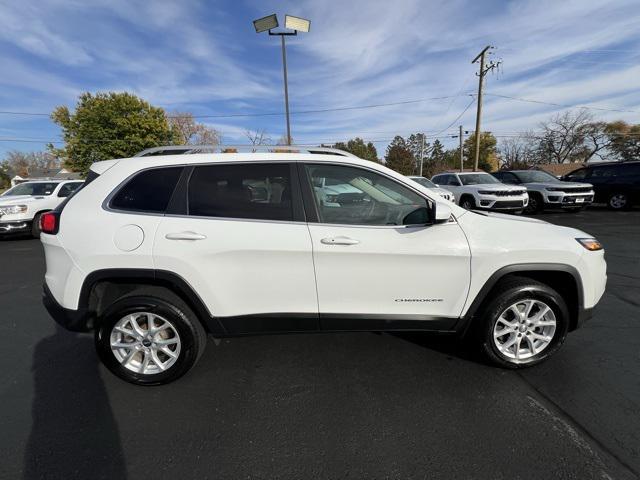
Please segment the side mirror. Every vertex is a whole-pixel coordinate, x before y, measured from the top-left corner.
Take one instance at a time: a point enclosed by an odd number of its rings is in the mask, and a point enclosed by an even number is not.
[[[445,203],[441,202],[437,202],[434,206],[435,213],[434,218],[434,223],[444,223],[448,222],[452,214],[452,210],[450,206]]]
[[[430,210],[426,207],[419,207],[407,214],[403,219],[403,225],[426,225],[430,223]]]

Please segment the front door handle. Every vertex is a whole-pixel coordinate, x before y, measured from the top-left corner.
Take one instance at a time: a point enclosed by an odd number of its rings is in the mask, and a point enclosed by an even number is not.
[[[355,245],[360,243],[358,240],[343,236],[338,236],[336,237],[329,237],[321,239],[321,243],[328,245]]]
[[[183,232],[169,233],[165,235],[165,238],[169,240],[192,240],[190,241],[198,240],[202,240],[207,238],[205,235],[190,231],[185,231]]]

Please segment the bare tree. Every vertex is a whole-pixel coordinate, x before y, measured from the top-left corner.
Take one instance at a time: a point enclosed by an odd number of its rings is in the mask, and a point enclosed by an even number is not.
[[[602,159],[604,152],[607,152],[612,145],[613,139],[610,133],[610,128],[606,122],[592,122],[584,127],[583,131],[585,139],[584,159],[581,161],[588,162],[592,157],[597,156]]]
[[[192,113],[186,112],[173,112],[168,117],[169,124],[175,136],[176,143],[184,145],[218,145],[220,142],[220,133],[215,129],[204,124],[196,122]]]
[[[22,152],[13,150],[6,153],[4,163],[6,164],[6,168],[12,170],[16,174],[25,177],[29,176],[34,169],[54,169],[60,167],[60,160],[48,152]]]
[[[580,161],[584,161],[584,157],[588,155],[585,144],[587,130],[593,119],[592,115],[584,109],[574,111],[567,111],[561,114],[557,114],[552,117],[550,121],[541,123],[540,126],[542,132],[539,136],[538,143],[538,153],[549,161],[556,163],[563,163]]]
[[[525,169],[545,161],[538,153],[537,144],[540,137],[531,132],[524,132],[516,136],[503,139],[500,143],[499,150],[500,160],[502,169]]]
[[[267,145],[272,143],[271,137],[266,133],[264,129],[256,130],[250,130],[245,130],[245,134],[252,146],[261,145]]]

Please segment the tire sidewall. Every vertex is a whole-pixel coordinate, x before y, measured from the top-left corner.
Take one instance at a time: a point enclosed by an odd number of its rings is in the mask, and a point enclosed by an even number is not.
[[[475,208],[475,202],[473,198],[467,195],[462,198],[460,204],[461,207],[470,210],[474,208]],[[468,208],[464,205],[468,203]]]
[[[170,303],[160,299],[148,297],[131,297],[118,301],[106,310],[95,330],[95,344],[97,352],[102,362],[112,373],[129,382],[139,385],[157,385],[171,382],[182,376],[191,368],[198,358],[198,353],[204,346],[198,344],[198,337],[192,322],[197,319],[190,320],[185,312]],[[147,312],[157,314],[171,323],[178,333],[181,344],[179,357],[176,361],[167,371],[151,375],[147,375],[134,372],[121,365],[112,352],[110,344],[110,338],[112,330],[116,323],[126,315],[141,312]]]
[[[40,219],[43,213],[39,213],[34,216],[34,217],[32,221],[31,228],[31,234],[33,238],[40,238]]]
[[[505,292],[489,304],[485,312],[485,317],[481,333],[482,337],[482,348],[485,354],[494,362],[504,367],[513,369],[531,366],[542,362],[551,356],[561,347],[565,340],[569,329],[569,313],[566,304],[559,294],[543,285],[537,286],[524,286],[513,288]],[[517,363],[502,354],[498,349],[493,339],[494,326],[502,312],[515,303],[527,299],[541,300],[552,309],[556,317],[556,330],[550,345],[538,354],[521,362]]]

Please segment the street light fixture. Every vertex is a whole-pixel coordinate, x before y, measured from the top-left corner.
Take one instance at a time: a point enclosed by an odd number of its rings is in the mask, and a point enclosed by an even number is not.
[[[289,15],[285,15],[285,27],[293,30],[308,33],[310,28],[310,21],[306,19]]]
[[[293,36],[297,35],[298,31],[308,33],[310,29],[310,21],[306,19],[289,15],[285,15],[285,28],[294,32],[272,32],[272,29],[277,28],[279,24],[276,13],[268,16],[258,19],[253,22],[256,33],[261,33],[267,30],[270,36],[280,36],[281,41],[283,68],[285,104],[287,138],[287,145],[291,145],[291,137],[289,107],[286,53],[285,36]]]
[[[259,33],[273,29],[278,27],[278,22],[277,15],[273,14],[253,21],[254,27],[257,33]]]

